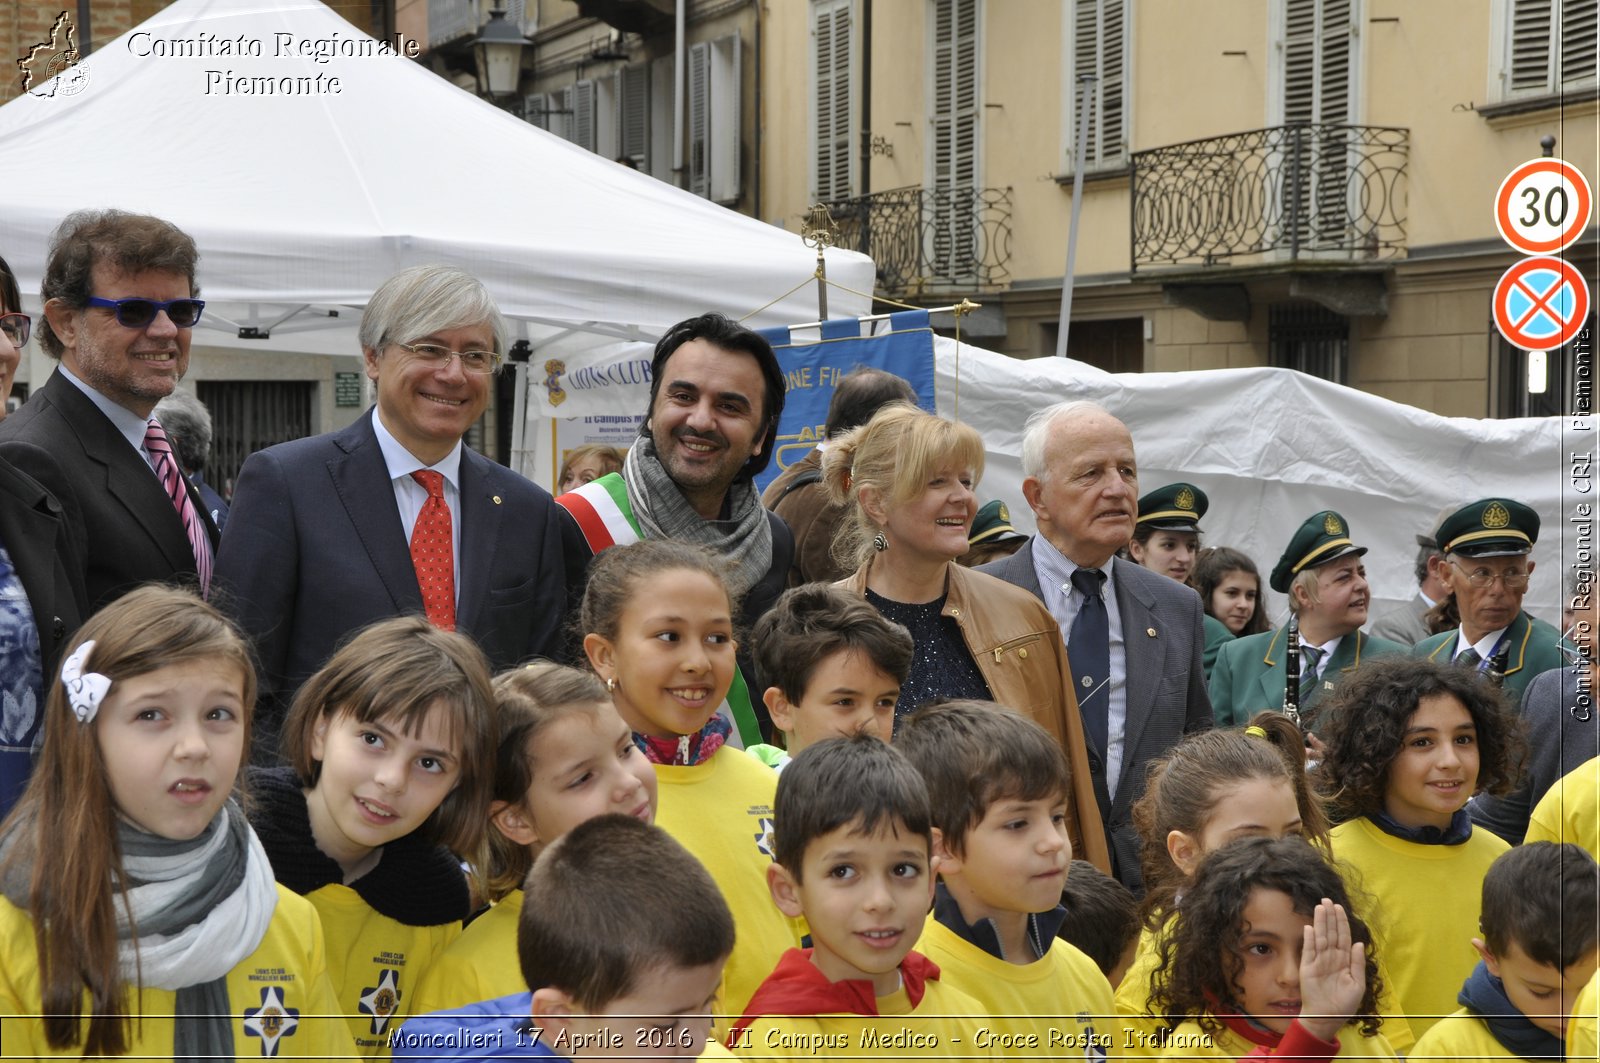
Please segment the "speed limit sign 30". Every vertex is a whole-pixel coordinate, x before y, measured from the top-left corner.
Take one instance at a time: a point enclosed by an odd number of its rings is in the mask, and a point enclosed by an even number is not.
[[[1592,213],[1592,196],[1590,187],[1583,174],[1565,161],[1553,158],[1538,158],[1519,165],[1502,182],[1495,199],[1495,219],[1500,234],[1514,249],[1531,256],[1554,254],[1570,246],[1585,231]]]

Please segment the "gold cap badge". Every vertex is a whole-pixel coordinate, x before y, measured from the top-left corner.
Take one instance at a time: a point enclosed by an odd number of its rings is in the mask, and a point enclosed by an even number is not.
[[[1178,492],[1175,499],[1175,505],[1178,509],[1185,510],[1193,510],[1195,506],[1195,498],[1193,493],[1189,488],[1185,487]]]
[[[1483,527],[1487,529],[1501,529],[1509,526],[1511,518],[1508,509],[1498,501],[1494,501],[1485,507],[1482,517]]]
[[[1330,513],[1325,518],[1323,526],[1326,534],[1334,536],[1344,535],[1345,531],[1341,521],[1336,515]]]

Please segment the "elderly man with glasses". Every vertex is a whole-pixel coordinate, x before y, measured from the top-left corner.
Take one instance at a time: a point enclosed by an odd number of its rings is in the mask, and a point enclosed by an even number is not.
[[[54,232],[41,283],[43,318],[35,323],[40,344],[59,366],[18,411],[0,422],[0,455],[42,484],[58,499],[83,558],[82,577],[92,612],[144,582],[187,582],[207,591],[220,534],[193,489],[178,469],[162,426],[152,413],[157,402],[171,392],[187,371],[191,338],[203,308],[194,279],[198,255],[194,241],[171,223],[149,216],[104,209],[70,214]]]
[[[218,560],[218,581],[228,592],[218,600],[256,641],[265,711],[257,716],[258,748],[269,741],[294,693],[347,635],[380,619],[405,614],[424,614],[435,626],[472,635],[498,671],[530,658],[558,656],[569,584],[566,557],[576,555],[577,529],[541,487],[467,448],[463,438],[487,407],[505,347],[505,324],[491,295],[476,278],[452,266],[418,266],[385,280],[366,306],[359,333],[367,377],[375,383],[376,406],[345,429],[268,448],[251,456],[241,470]]]
[[[1411,654],[1475,669],[1484,674],[1503,673],[1503,687],[1511,698],[1518,701],[1533,678],[1543,672],[1563,666],[1562,636],[1553,626],[1528,615],[1521,607],[1535,563],[1528,558],[1541,530],[1537,512],[1519,501],[1487,497],[1456,510],[1441,522],[1436,537],[1445,557],[1444,575],[1457,603],[1462,625],[1417,643]]]

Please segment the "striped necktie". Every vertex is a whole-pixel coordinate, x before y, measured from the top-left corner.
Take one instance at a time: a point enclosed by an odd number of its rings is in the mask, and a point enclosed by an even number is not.
[[[189,493],[188,484],[178,467],[167,436],[158,420],[153,417],[148,420],[144,444],[150,456],[150,462],[179,517],[194,556],[202,597],[208,596],[213,562],[208,532],[198,510]]]

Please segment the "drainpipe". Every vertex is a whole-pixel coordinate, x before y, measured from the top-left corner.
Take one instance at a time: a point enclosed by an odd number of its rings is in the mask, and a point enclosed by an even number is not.
[[[680,188],[687,186],[684,156],[684,137],[686,62],[686,45],[685,41],[687,0],[675,0],[675,22],[673,120],[673,172]]]

